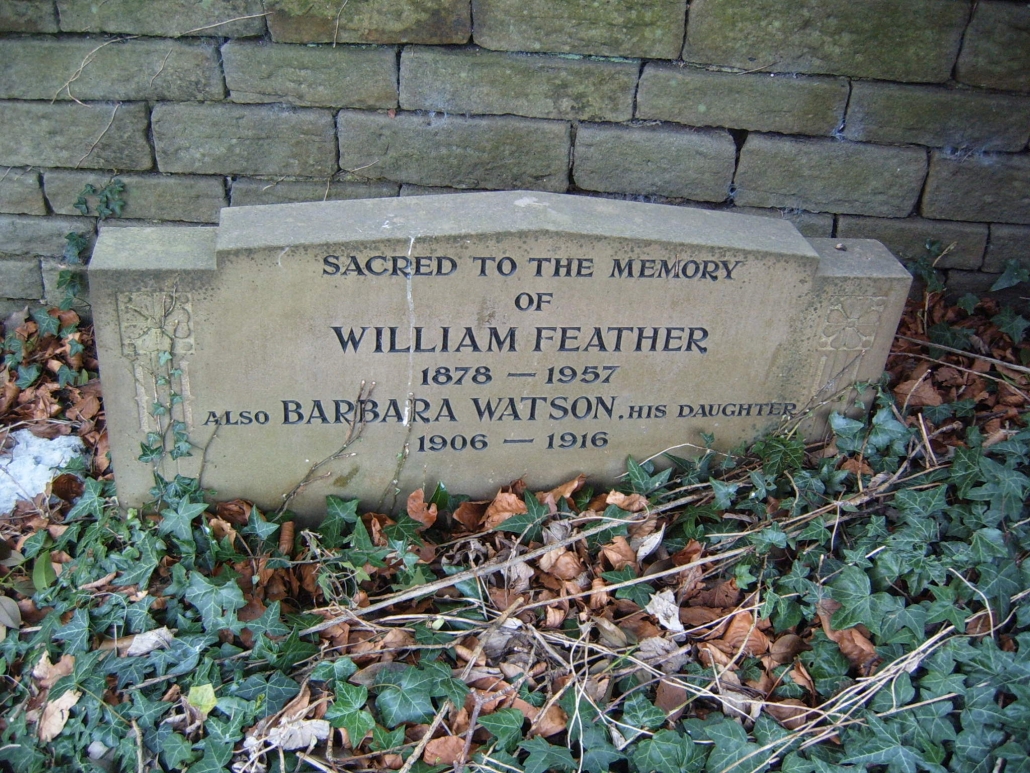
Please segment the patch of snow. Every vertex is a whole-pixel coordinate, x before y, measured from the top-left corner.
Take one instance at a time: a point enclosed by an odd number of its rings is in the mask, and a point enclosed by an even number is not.
[[[78,436],[62,436],[52,439],[39,438],[26,428],[11,433],[17,444],[10,451],[0,454],[0,514],[11,512],[17,500],[28,500],[43,492],[55,476],[53,471],[67,464],[75,457],[83,455],[86,449]]]

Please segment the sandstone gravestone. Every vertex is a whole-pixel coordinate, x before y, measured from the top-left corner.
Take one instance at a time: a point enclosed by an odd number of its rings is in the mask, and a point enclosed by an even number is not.
[[[882,369],[911,279],[885,247],[868,240],[807,240],[787,221],[685,208],[532,192],[501,192],[222,209],[219,228],[118,228],[101,234],[89,273],[117,489],[123,506],[146,502],[154,473],[196,476],[221,497],[243,496],[272,509],[292,490],[291,508],[312,516],[322,510],[326,494],[360,498],[367,506],[390,507],[396,497],[443,480],[451,491],[486,497],[521,475],[534,487],[546,487],[585,472],[609,483],[623,472],[627,455],[641,459],[712,433],[721,448],[755,437],[774,424],[810,413],[809,432],[817,431],[826,401],[856,379],[875,379]]]

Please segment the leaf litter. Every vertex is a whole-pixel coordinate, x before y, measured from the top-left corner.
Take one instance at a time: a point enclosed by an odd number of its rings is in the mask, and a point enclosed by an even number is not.
[[[192,480],[167,481],[158,510],[123,518],[111,506],[104,414],[97,381],[57,380],[61,365],[89,374],[91,332],[78,333],[82,352],[34,318],[9,319],[15,339],[36,341],[40,371],[30,384],[13,361],[0,370],[0,421],[43,435],[78,435],[92,452],[88,466],[0,519],[3,624],[0,759],[17,770],[80,769],[95,762],[110,770],[330,770],[659,771],[757,772],[772,766],[804,773],[884,764],[892,771],[970,771],[1026,764],[1030,692],[1027,550],[1029,351],[1019,319],[988,298],[948,307],[937,292],[910,302],[869,419],[834,416],[828,441],[804,446],[789,426],[748,449],[687,459],[666,455],[664,470],[629,459],[626,483],[613,490],[591,489],[588,472],[545,492],[517,479],[489,501],[473,501],[439,488],[411,492],[403,514],[359,513],[356,502],[330,496],[322,528],[306,532],[241,500],[211,503]]]

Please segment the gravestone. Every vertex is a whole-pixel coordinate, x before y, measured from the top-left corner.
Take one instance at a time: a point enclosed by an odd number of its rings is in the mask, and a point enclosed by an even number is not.
[[[289,496],[291,510],[312,516],[322,511],[326,494],[360,498],[369,507],[388,508],[415,488],[444,482],[450,490],[486,498],[519,476],[540,489],[584,473],[608,485],[624,472],[627,455],[642,460],[668,449],[686,457],[713,436],[723,450],[784,422],[800,421],[809,436],[821,431],[828,408],[852,382],[880,376],[911,279],[884,246],[867,240],[804,239],[788,221],[704,210],[533,192],[498,192],[223,209],[218,228],[108,228],[99,238],[89,273],[112,455],[120,503],[132,507],[147,501],[154,474],[195,476],[222,498],[245,497],[273,510]]]

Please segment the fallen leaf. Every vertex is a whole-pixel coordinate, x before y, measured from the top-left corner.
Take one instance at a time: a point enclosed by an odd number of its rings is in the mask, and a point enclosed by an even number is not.
[[[748,611],[735,614],[731,619],[721,639],[714,640],[710,643],[728,655],[734,656],[738,653],[750,656],[760,656],[769,650],[769,638],[758,628],[752,615]]]
[[[482,525],[484,529],[491,531],[513,515],[527,513],[528,509],[524,501],[513,493],[500,492],[487,508]]]
[[[543,711],[537,714],[530,731],[530,735],[537,735],[547,737],[552,736],[565,730],[567,726],[568,717],[564,710],[556,704],[552,704]]]
[[[541,492],[536,494],[538,500],[543,504],[548,496],[552,497],[553,502],[557,503],[560,499],[565,498],[571,499],[573,493],[580,489],[586,481],[586,474],[580,474],[579,476],[547,492]]]
[[[135,635],[125,651],[125,657],[145,655],[157,649],[164,649],[170,646],[174,638],[174,634],[166,626],[146,632]]]
[[[465,742],[460,736],[451,735],[431,739],[426,746],[423,756],[423,761],[429,765],[452,765],[461,757],[464,750]]]
[[[635,493],[627,495],[613,490],[606,495],[606,504],[610,505],[614,505],[627,512],[639,512],[645,510],[648,505],[646,498],[639,493]]]
[[[454,511],[453,518],[470,531],[474,532],[478,532],[482,521],[489,503],[484,501],[465,501]]]
[[[425,490],[420,488],[413,491],[408,497],[406,508],[409,517],[421,524],[422,528],[429,528],[436,522],[437,516],[437,506],[433,504],[426,505],[425,500]]]
[[[850,628],[838,631],[832,628],[830,622],[834,609],[829,600],[821,600],[817,606],[817,612],[825,635],[836,643],[845,657],[865,675],[870,675],[879,657],[873,644],[867,637],[856,628]],[[840,606],[833,601],[833,605]]]
[[[687,690],[677,681],[670,679],[663,678],[659,682],[656,692],[655,705],[665,713],[669,722],[676,722],[683,713],[688,699]]]
[[[618,571],[627,566],[631,566],[636,568],[636,562],[637,556],[636,552],[625,538],[621,536],[616,536],[608,543],[601,548],[600,555],[609,563],[613,570]]]
[[[62,731],[69,718],[71,708],[75,706],[81,697],[82,693],[78,691],[66,691],[56,699],[48,702],[43,710],[37,730],[40,740],[45,743],[53,741]]]
[[[795,730],[817,717],[817,713],[805,705],[802,701],[795,699],[787,699],[779,702],[764,704],[765,710],[782,725],[789,730]]]
[[[310,748],[320,741],[325,741],[331,731],[331,726],[328,721],[321,719],[294,719],[285,721],[268,731],[267,742],[274,747],[279,747],[286,751]]]
[[[803,640],[795,634],[784,634],[770,644],[769,654],[774,664],[781,665],[791,662],[802,649],[804,645]]]
[[[75,657],[67,654],[63,655],[56,664],[52,664],[48,653],[44,651],[43,655],[32,670],[32,675],[38,682],[41,689],[48,690],[62,677],[70,675],[74,669]]]
[[[644,610],[655,617],[663,628],[674,633],[683,633],[685,630],[679,616],[679,608],[675,600],[674,592],[669,588],[653,595]]]

